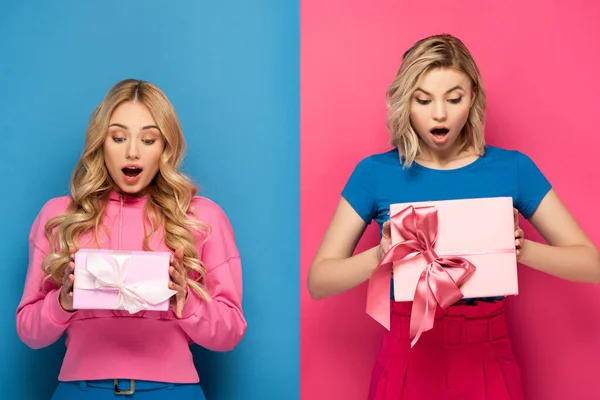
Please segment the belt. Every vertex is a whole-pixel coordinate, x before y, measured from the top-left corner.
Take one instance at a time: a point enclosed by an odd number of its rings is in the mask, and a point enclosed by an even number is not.
[[[449,349],[458,349],[465,348],[467,344],[474,343],[490,342],[507,337],[508,333],[506,325],[505,314],[501,313],[497,315],[477,318],[470,318],[460,315],[448,315],[435,319],[433,330],[423,333],[436,342],[441,342],[444,348]],[[397,316],[393,322],[389,333],[398,339],[405,340],[410,339],[409,331],[410,323],[410,317],[401,316]]]
[[[92,380],[72,382],[79,385],[81,389],[85,391],[88,387],[106,389],[112,389],[115,395],[131,395],[138,391],[144,391],[162,389],[172,390],[178,384],[158,382],[140,380],[126,379],[107,379],[105,380]]]

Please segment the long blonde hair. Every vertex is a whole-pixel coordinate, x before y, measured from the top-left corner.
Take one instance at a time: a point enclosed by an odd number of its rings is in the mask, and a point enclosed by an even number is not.
[[[174,252],[180,246],[184,246],[184,264],[188,285],[204,299],[209,299],[209,293],[204,283],[206,272],[205,266],[199,259],[192,230],[208,231],[208,227],[194,218],[190,204],[198,189],[185,174],[178,170],[185,153],[185,142],[179,121],[172,105],[164,93],[150,82],[128,79],[115,84],[93,112],[87,130],[83,153],[75,168],[71,181],[71,200],[65,212],[49,220],[44,228],[50,243],[50,252],[42,263],[45,279],[62,285],[70,247],[79,248],[79,236],[92,231],[99,247],[99,233],[102,223],[110,193],[115,186],[104,164],[103,144],[106,139],[110,117],[116,108],[124,102],[139,102],[148,108],[160,130],[166,146],[160,158],[158,174],[148,188],[148,198],[144,210],[144,250],[150,251],[149,238],[159,229],[163,230],[165,245]],[[146,222],[151,226],[148,231]]]
[[[467,75],[471,81],[474,100],[462,133],[461,151],[472,146],[479,155],[483,155],[485,144],[484,132],[485,122],[486,96],[479,70],[471,54],[462,41],[448,34],[429,36],[420,40],[404,53],[401,65],[394,80],[387,91],[387,100],[388,110],[387,125],[391,136],[390,144],[398,149],[404,160],[403,166],[409,167],[421,151],[421,143],[418,136],[410,122],[410,109],[411,99],[421,77],[427,72],[436,68],[451,68],[459,71]]]

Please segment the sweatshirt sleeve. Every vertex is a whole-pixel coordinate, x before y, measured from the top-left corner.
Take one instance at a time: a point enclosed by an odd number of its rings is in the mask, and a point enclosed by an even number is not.
[[[230,351],[241,341],[245,333],[247,324],[242,311],[242,278],[241,261],[236,244],[232,227],[227,217],[220,207],[205,198],[203,204],[195,208],[209,211],[210,219],[207,221],[210,227],[209,235],[201,250],[201,258],[205,265],[207,270],[205,283],[211,296],[211,300],[203,301],[194,290],[189,289],[187,298],[179,324],[193,342],[212,351]]]
[[[43,275],[41,265],[48,252],[49,244],[44,232],[45,224],[48,219],[49,209],[53,207],[48,202],[42,209],[36,218],[30,231],[29,240],[29,263],[22,297],[16,312],[16,327],[19,338],[28,346],[34,349],[42,348],[50,345],[57,341],[65,331],[71,319],[75,313],[65,311],[60,305],[59,300],[60,288],[53,287],[45,292],[42,288]]]

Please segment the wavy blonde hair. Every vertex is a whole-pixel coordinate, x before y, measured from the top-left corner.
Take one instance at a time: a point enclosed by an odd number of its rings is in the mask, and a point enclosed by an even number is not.
[[[468,75],[472,85],[473,103],[470,109],[468,119],[462,131],[461,151],[473,146],[478,155],[483,155],[485,146],[484,130],[485,124],[486,96],[479,70],[471,54],[463,42],[451,35],[443,34],[428,37],[420,40],[404,53],[401,65],[394,80],[388,90],[386,96],[388,109],[387,124],[391,136],[390,144],[398,149],[404,160],[403,167],[410,167],[421,151],[421,142],[410,122],[410,107],[413,94],[422,76],[428,71],[438,68],[451,68]]]
[[[60,285],[63,281],[65,269],[69,259],[69,248],[79,249],[79,236],[92,231],[99,247],[99,232],[101,227],[107,232],[102,223],[110,193],[116,187],[104,163],[103,143],[106,139],[110,117],[116,108],[124,102],[139,102],[148,108],[161,132],[165,145],[159,161],[159,171],[147,190],[148,198],[144,210],[144,250],[151,251],[148,240],[159,229],[163,229],[165,245],[174,252],[180,246],[184,246],[184,265],[188,285],[204,299],[209,299],[209,293],[204,283],[206,272],[205,265],[200,261],[192,230],[208,231],[208,226],[198,221],[190,204],[198,189],[179,169],[185,150],[185,142],[180,124],[173,106],[161,90],[150,82],[128,79],[115,84],[93,112],[86,133],[85,147],[82,155],[75,168],[71,181],[71,200],[65,212],[49,220],[44,229],[50,243],[50,252],[41,264],[46,279]]]

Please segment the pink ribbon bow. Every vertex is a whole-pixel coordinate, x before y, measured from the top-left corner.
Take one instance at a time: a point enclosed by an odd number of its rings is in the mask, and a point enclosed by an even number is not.
[[[369,282],[367,298],[367,313],[384,327],[390,330],[390,303],[389,294],[390,276],[393,267],[393,263],[420,254],[425,258],[427,265],[421,274],[418,281],[413,302],[410,323],[410,337],[414,337],[411,347],[416,343],[422,333],[433,328],[437,305],[446,308],[464,297],[459,288],[476,269],[469,261],[461,257],[439,257],[433,249],[437,240],[438,226],[437,210],[431,206],[417,208],[410,206],[389,218],[393,229],[397,229],[405,240],[392,246],[381,260],[372,274]]]

